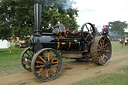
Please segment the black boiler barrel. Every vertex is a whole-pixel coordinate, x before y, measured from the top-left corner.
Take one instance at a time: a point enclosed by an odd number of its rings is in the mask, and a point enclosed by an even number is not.
[[[34,37],[33,41],[34,39],[34,49],[36,52],[41,49],[44,48],[52,48],[56,50],[66,51],[71,50],[79,50],[80,44],[80,42],[70,42],[62,41],[64,42],[59,41],[59,39],[55,37],[51,36],[43,36],[39,37]]]

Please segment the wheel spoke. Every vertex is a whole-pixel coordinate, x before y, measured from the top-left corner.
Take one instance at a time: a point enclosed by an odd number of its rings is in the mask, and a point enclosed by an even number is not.
[[[100,39],[100,44],[102,48],[102,43]]]
[[[51,62],[52,62],[56,59],[56,55],[52,60]]]
[[[105,38],[103,41],[103,48],[104,46]]]
[[[110,50],[103,50],[106,52],[110,52]]]
[[[97,51],[100,51],[100,49],[97,49]]]
[[[46,70],[48,69],[44,68],[46,69],[42,72],[38,74],[42,76],[45,72],[46,74]]]
[[[53,74],[50,68],[49,70],[49,76],[51,76]]]
[[[102,54],[102,61],[104,61],[104,56]]]
[[[50,67],[58,67],[54,65],[53,65]]]
[[[45,64],[42,62],[37,60],[37,63],[41,64]]]
[[[50,68],[55,74],[56,70],[52,68]]]
[[[46,55],[47,54],[43,53],[43,56],[46,62]]]
[[[44,65],[38,65],[34,67],[37,68],[41,68],[42,66],[42,68],[46,66]]]
[[[101,48],[101,47],[98,43],[98,47]]]
[[[58,61],[56,62],[52,62],[50,63],[55,64],[60,63]]]
[[[42,67],[39,71],[35,71],[40,74],[43,70],[43,68]]]
[[[108,42],[107,44],[102,47],[106,47],[108,44],[109,46]]]
[[[87,25],[85,25],[88,30],[89,32],[89,29]]]
[[[54,52],[50,58],[50,60],[53,58],[54,54]]]
[[[38,57],[44,62],[46,62],[46,60],[45,60],[40,56]]]
[[[107,56],[104,54],[103,54],[105,58],[108,58],[108,56]]]
[[[50,61],[49,55],[49,51],[48,54],[48,61]]]
[[[99,58],[99,61],[103,61],[104,59],[103,55],[102,57],[101,55]]]
[[[26,60],[28,60],[26,61],[32,62],[32,61],[24,57],[22,58]]]
[[[29,67],[30,68],[32,67],[27,64],[23,62],[23,64]]]
[[[52,62],[50,63],[55,64],[60,63],[58,61],[56,62]]]
[[[100,56],[100,53],[96,54],[99,56]]]
[[[46,72],[46,76],[48,79],[48,74],[49,68]]]

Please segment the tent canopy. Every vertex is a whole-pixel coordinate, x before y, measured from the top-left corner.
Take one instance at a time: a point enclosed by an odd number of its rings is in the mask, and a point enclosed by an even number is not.
[[[9,48],[10,46],[10,42],[6,40],[0,40],[0,49],[3,48]]]

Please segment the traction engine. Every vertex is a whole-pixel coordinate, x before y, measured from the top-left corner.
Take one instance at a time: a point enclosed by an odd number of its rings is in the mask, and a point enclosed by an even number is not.
[[[32,71],[37,78],[43,81],[49,81],[55,79],[59,74],[61,70],[62,66],[62,58],[66,58],[75,59],[78,61],[84,60],[87,61],[92,61],[97,64],[100,65],[106,65],[109,61],[111,57],[112,49],[110,41],[107,37],[101,36],[97,36],[96,33],[94,26],[90,23],[84,23],[82,27],[80,32],[76,31],[72,32],[68,29],[62,24],[56,24],[53,29],[52,33],[44,33],[40,30],[41,26],[41,13],[42,5],[38,3],[37,3],[35,4],[34,5],[34,10],[35,28],[34,35],[31,36],[29,42],[29,47],[24,50],[21,55],[21,63],[24,68],[29,71]]]

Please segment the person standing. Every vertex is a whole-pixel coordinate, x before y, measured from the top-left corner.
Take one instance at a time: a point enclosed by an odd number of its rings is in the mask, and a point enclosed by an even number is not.
[[[109,39],[109,31],[107,27],[105,26],[107,25],[103,25],[103,31],[102,35],[108,37]]]
[[[125,43],[125,47],[127,44],[127,39],[125,39],[125,42],[124,40]]]
[[[124,43],[124,38],[121,38],[120,41],[122,48]]]
[[[95,24],[93,24],[96,35],[97,37],[97,27],[96,29]]]

